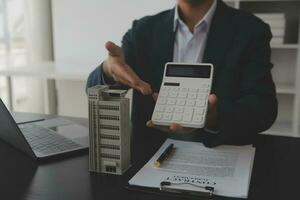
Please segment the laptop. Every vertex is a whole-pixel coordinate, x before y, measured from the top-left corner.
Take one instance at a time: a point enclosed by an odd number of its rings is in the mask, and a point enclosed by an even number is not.
[[[42,159],[51,157],[62,154],[68,153],[85,149],[87,149],[89,144],[88,135],[88,128],[74,123],[68,120],[62,118],[58,118],[42,120],[37,120],[34,122],[23,122],[18,125],[0,98],[0,139],[26,154],[35,159]]]

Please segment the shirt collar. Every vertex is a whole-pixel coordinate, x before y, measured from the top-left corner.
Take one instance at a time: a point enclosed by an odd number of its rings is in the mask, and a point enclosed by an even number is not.
[[[208,30],[209,29],[217,6],[217,0],[213,0],[213,3],[210,8],[205,15],[195,26],[196,27],[203,23],[204,23],[208,26]],[[174,20],[173,29],[174,33],[176,31],[178,24],[179,23],[183,23],[183,22],[180,18],[178,9],[178,5],[176,5],[175,10]]]

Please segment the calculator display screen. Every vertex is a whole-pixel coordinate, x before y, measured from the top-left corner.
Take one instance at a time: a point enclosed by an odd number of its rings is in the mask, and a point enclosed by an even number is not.
[[[210,78],[211,74],[211,66],[207,65],[200,65],[202,66],[196,65],[183,65],[179,64],[181,65],[168,65],[166,71],[166,76],[171,77],[179,77],[198,78]]]

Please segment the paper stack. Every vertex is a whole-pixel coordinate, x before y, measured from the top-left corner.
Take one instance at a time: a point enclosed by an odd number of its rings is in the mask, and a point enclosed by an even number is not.
[[[214,187],[213,195],[240,198],[247,198],[254,160],[255,152],[255,148],[251,146],[221,146],[214,148],[206,148],[202,143],[181,141],[177,140],[167,139],[160,149],[158,151],[151,159],[128,183],[132,186],[136,186],[154,189],[162,189],[162,182],[168,182],[168,189],[176,190],[177,193],[190,194],[202,192],[208,193],[203,188],[210,187]],[[170,144],[174,144],[174,149],[171,155],[157,168],[154,163],[162,153]]]
[[[261,19],[266,23],[270,25],[271,31],[273,35],[273,37],[271,41],[271,44],[283,44],[284,42],[285,33],[286,19],[284,13],[256,13],[255,15]]]

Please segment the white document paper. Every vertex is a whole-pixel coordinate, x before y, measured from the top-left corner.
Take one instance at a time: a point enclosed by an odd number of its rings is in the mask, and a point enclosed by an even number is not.
[[[214,194],[222,196],[243,198],[247,198],[255,152],[255,148],[251,146],[221,146],[214,148],[206,148],[202,143],[194,142],[188,142],[168,139],[151,159],[129,182],[130,185],[141,186],[155,188],[159,188],[162,181],[168,181],[172,183],[184,183],[188,182],[193,184],[180,184],[169,186],[173,188],[195,191],[202,191],[204,190],[194,185],[205,186],[209,186],[214,187]],[[167,147],[170,143],[174,143],[174,149],[171,155],[161,164],[160,168],[155,168],[154,163],[161,154]]]

